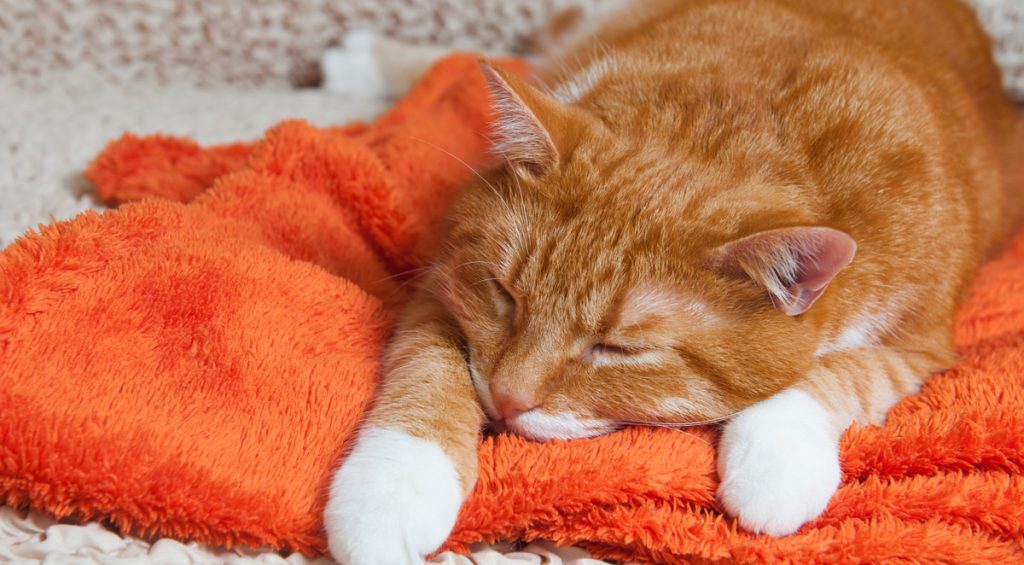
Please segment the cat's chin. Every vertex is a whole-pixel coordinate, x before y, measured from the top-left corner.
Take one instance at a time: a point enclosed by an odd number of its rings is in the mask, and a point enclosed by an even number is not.
[[[542,442],[554,439],[568,440],[594,437],[614,431],[620,427],[609,421],[592,418],[583,418],[571,413],[550,414],[538,410],[534,410],[522,414],[512,420],[492,422],[490,427],[493,431],[512,433],[534,441]]]

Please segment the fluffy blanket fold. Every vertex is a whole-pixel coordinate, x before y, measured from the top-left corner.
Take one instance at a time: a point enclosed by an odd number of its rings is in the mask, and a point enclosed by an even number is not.
[[[428,260],[447,204],[485,155],[488,102],[473,56],[454,56],[439,63],[403,101],[373,124],[320,129],[301,122],[282,122],[257,143],[204,148],[182,139],[125,136],[108,147],[87,172],[104,199],[125,204],[116,210],[41,227],[0,252],[0,497],[10,505],[35,507],[53,515],[105,520],[127,531],[227,545],[246,544],[314,554],[325,550],[320,519],[328,478],[374,392],[378,356],[411,274]],[[793,536],[777,540],[741,532],[715,508],[714,430],[631,429],[591,440],[537,444],[507,435],[481,440],[481,479],[448,544],[457,550],[477,540],[545,538],[588,548],[598,556],[669,563],[695,561],[1022,561],[1024,552],[1024,233],[984,268],[961,310],[955,331],[962,363],[898,405],[884,427],[849,430],[843,440],[844,483],[825,515]]]

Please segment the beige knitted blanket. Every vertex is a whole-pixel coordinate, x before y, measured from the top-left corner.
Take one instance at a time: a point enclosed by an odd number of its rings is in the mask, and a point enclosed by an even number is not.
[[[285,0],[253,2],[190,0],[0,0],[0,74],[20,80],[45,80],[48,74],[65,69],[87,70],[106,81],[118,84],[141,81],[211,86],[308,85],[318,82],[317,62],[324,49],[337,44],[345,31],[366,28],[407,42],[479,50],[514,53],[522,51],[528,38],[552,12],[570,5],[598,6],[610,0]],[[1024,0],[966,0],[974,5],[995,41],[995,51],[1009,89],[1024,102]]]

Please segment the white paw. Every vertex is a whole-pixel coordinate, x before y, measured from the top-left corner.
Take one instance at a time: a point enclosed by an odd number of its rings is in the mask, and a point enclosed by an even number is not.
[[[453,462],[437,444],[392,429],[368,428],[361,431],[354,448],[337,472],[332,482],[324,518],[329,547],[333,556],[345,565],[399,565],[423,563],[423,557],[437,549],[446,539],[455,523],[462,500],[462,491]]]
[[[390,94],[388,84],[384,76],[380,61],[375,48],[379,40],[375,33],[367,30],[356,30],[346,34],[340,47],[327,49],[322,56],[320,61],[323,80],[323,88],[330,92],[362,98],[376,98]]]
[[[718,471],[722,481],[718,491],[718,498],[727,513],[736,517],[742,527],[750,531],[778,537],[794,533],[805,523],[816,518],[824,511],[841,480],[838,446],[838,435],[824,407],[806,393],[796,390],[787,390],[743,411],[728,424],[723,433],[718,449]]]

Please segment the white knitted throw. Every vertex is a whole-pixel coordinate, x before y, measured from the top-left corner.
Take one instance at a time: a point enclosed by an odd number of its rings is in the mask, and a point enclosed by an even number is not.
[[[976,9],[980,18],[994,41],[994,49],[995,57],[1003,72],[1004,83],[1013,96],[1020,102],[1024,102],[1024,0],[968,0]]]
[[[609,0],[282,0],[263,2],[189,0],[0,0],[0,74],[19,80],[44,80],[53,70],[85,69],[105,80],[119,84],[141,81],[197,85],[307,85],[317,83],[317,61],[325,48],[336,45],[346,30],[369,29],[407,42],[511,53],[521,51],[528,37],[555,10],[571,5],[597,5]],[[994,39],[996,56],[1004,71],[1006,86],[1024,102],[1024,0],[970,0]]]

